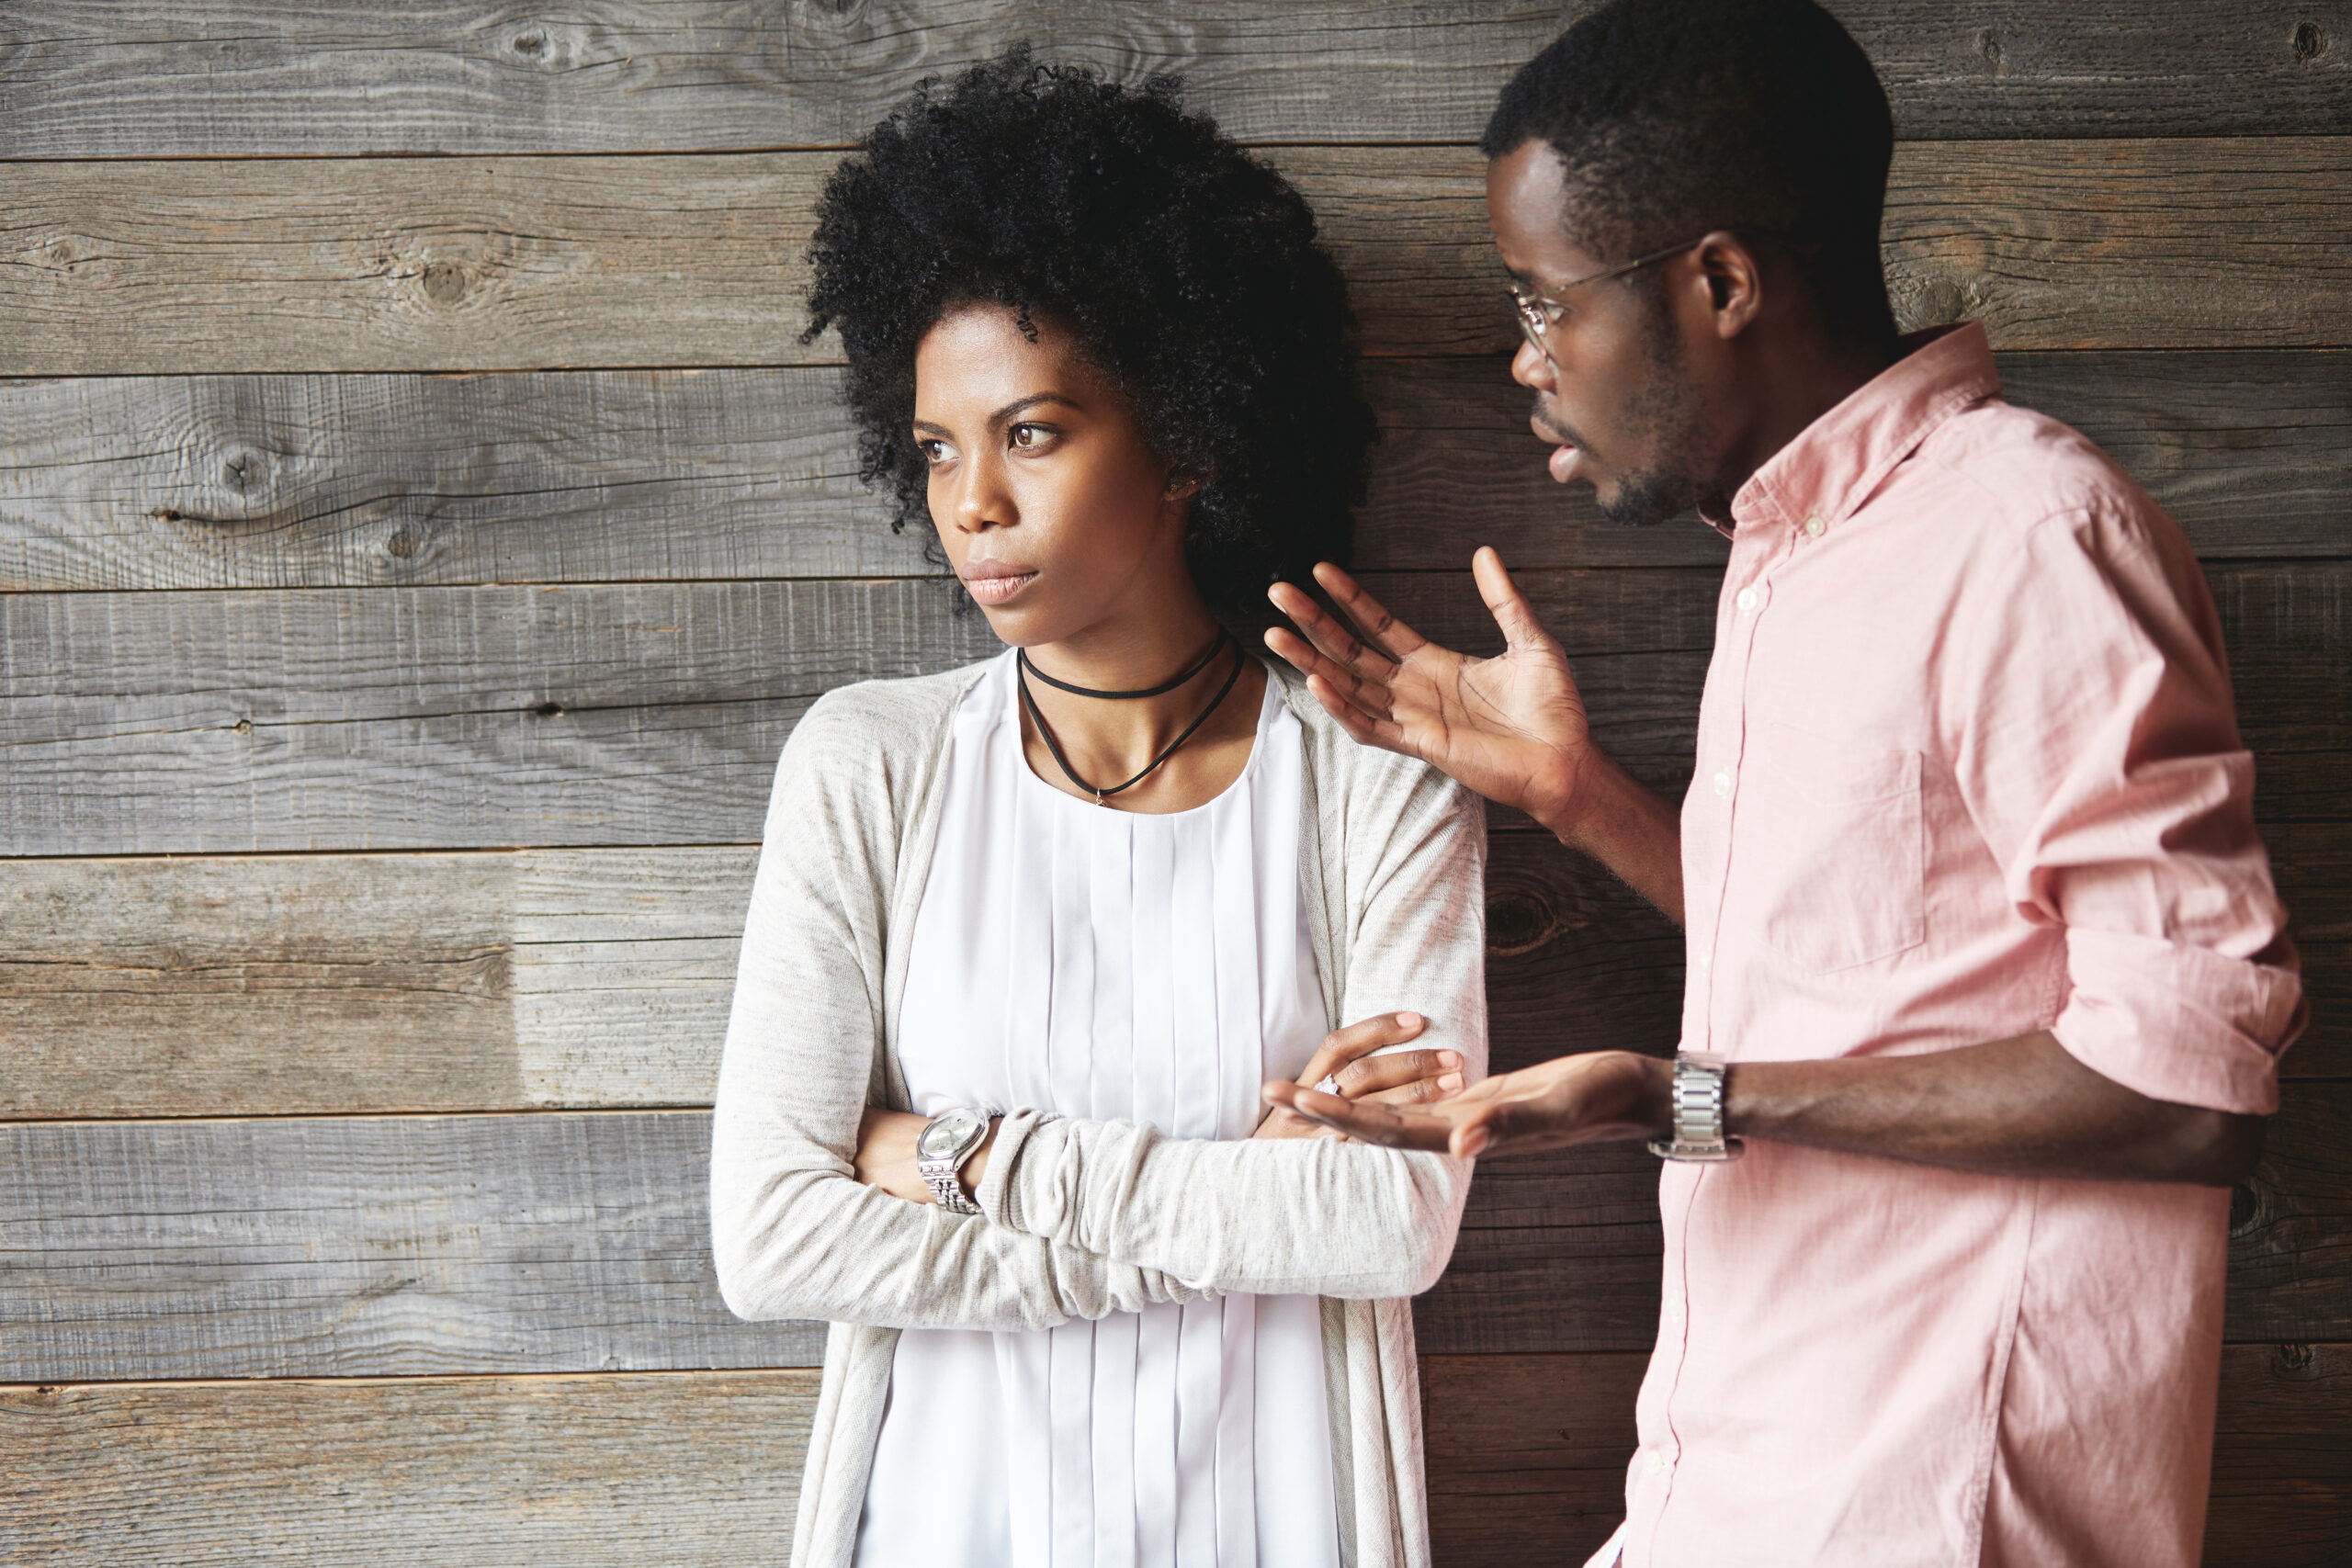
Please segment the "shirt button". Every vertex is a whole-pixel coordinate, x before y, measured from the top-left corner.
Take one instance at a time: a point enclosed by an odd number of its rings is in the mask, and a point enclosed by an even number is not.
[[[1662,1474],[1667,1467],[1666,1458],[1656,1447],[1645,1450],[1645,1468],[1648,1474],[1655,1476]]]
[[[1712,969],[1712,946],[1702,945],[1694,953],[1694,960],[1697,967],[1703,973]]]
[[[1715,795],[1719,797],[1728,797],[1732,789],[1732,778],[1728,772],[1718,772],[1713,776],[1712,786]]]
[[[1758,602],[1758,595],[1755,588],[1747,588],[1740,591],[1736,597],[1736,603],[1738,609],[1744,614],[1753,613]]]
[[[1663,1305],[1664,1316],[1668,1323],[1679,1323],[1682,1318],[1684,1311],[1684,1300],[1679,1292],[1668,1291],[1665,1296]]]
[[[1810,536],[1818,537],[1826,531],[1826,522],[1818,514],[1807,516],[1804,524],[1804,532]]]

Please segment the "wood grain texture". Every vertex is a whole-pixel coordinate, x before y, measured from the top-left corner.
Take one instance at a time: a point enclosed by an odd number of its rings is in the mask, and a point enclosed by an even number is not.
[[[0,382],[0,427],[10,432],[12,465],[0,469],[0,588],[17,591],[592,581],[924,572],[921,539],[889,533],[883,502],[855,481],[855,440],[829,367],[685,372],[97,378]],[[2203,553],[2234,558],[2352,555],[2352,355],[2336,350],[2004,355],[1999,363],[2010,397],[2086,430],[2169,510]],[[1706,566],[1724,558],[1722,538],[1692,522],[1631,530],[1600,522],[1585,490],[1553,485],[1526,423],[1528,394],[1491,358],[1368,361],[1364,379],[1383,428],[1358,533],[1358,564],[1370,569],[1460,569],[1474,545],[1491,542],[1519,567]]]
[[[696,1568],[767,1568],[790,1537],[799,1475],[818,1396],[815,1371],[667,1376],[467,1377],[390,1382],[262,1381],[243,1383],[0,1388],[0,1529],[11,1563],[197,1568],[226,1562],[369,1568],[394,1562],[427,1568],[565,1568],[595,1562]]]
[[[718,1299],[707,1236],[707,1112],[0,1124],[0,1381],[40,1382],[810,1366],[821,1359],[821,1325],[739,1322]]]
[[[21,0],[0,14],[0,156],[45,158],[292,153],[673,151],[845,143],[856,139],[924,73],[949,71],[1033,37],[1052,59],[1083,61],[1129,83],[1163,70],[1185,75],[1190,101],[1248,141],[1470,141],[1511,71],[1549,41],[1576,4],[1473,8],[1389,0],[1366,6],[1215,4],[1137,8],[998,0],[833,6],[618,0],[567,7],[560,19],[446,0],[388,13],[356,4],[234,6],[209,0],[142,7],[135,28],[101,0]],[[1903,135],[1919,137],[2307,133],[2352,129],[2346,64],[2352,14],[2339,0],[2107,0],[2059,9],[2039,0],[1991,0],[1962,9],[1914,0],[1838,0],[1832,6],[1877,63]]]
[[[776,758],[791,723],[819,692],[855,680],[946,668],[998,650],[979,615],[956,615],[937,580],[8,595],[0,599],[0,731],[14,787],[0,798],[0,852],[45,855],[754,841]],[[2269,822],[2332,821],[2352,817],[2352,560],[2292,565],[2220,564],[2210,572],[2230,644],[2242,728],[2260,764],[2258,808]],[[1713,632],[1717,573],[1695,569],[1528,572],[1523,586],[1574,661],[1605,747],[1653,787],[1679,793],[1688,780],[1694,715]],[[1369,573],[1367,584],[1426,635],[1476,653],[1499,643],[1465,573]]]
[[[2223,1353],[2213,1470],[2204,1558],[2206,1568],[2339,1568],[2352,1553],[2352,1345],[2289,1343],[2226,1347]]]
[[[616,1561],[696,1567],[773,1562],[775,1540],[786,1535],[816,1393],[814,1371],[749,1372],[1,1387],[0,1441],[17,1461],[0,1476],[0,1515],[16,1562],[61,1564],[135,1560],[164,1568],[237,1562],[368,1568],[393,1557],[432,1568]],[[1448,1568],[1513,1568],[1530,1562],[1572,1563],[1606,1536],[1620,1515],[1643,1353],[1422,1357],[1421,1371],[1433,1547]],[[2225,1349],[2206,1562],[2210,1568],[2333,1568],[2352,1528],[2352,1347],[2235,1346]]]
[[[0,1273],[0,1380],[31,1382],[813,1366],[820,1347],[815,1325],[739,1324],[717,1299],[707,1232],[707,1113],[633,1111],[478,1116],[0,1123],[0,1225],[9,1266]],[[1655,1161],[1632,1145],[1499,1163],[1481,1173],[1447,1274],[1415,1307],[1421,1348],[1429,1355],[1647,1349],[1655,1335],[1659,1263]],[[2338,1081],[2290,1085],[2261,1168],[2233,1215],[2228,1333],[2233,1340],[2308,1342],[2352,1337],[2352,1085]]]
[[[830,340],[800,345],[803,257],[818,188],[838,154],[811,152],[582,158],[329,159],[15,164],[0,231],[0,375],[54,375],[747,366],[826,363],[839,352]],[[2329,239],[2352,222],[2352,137],[2048,142],[1905,143],[1892,173],[1884,242],[1901,316],[1912,325],[1977,317],[2002,348],[2341,347],[2352,312],[2352,257]],[[1284,148],[1271,155],[1310,201],[1351,286],[1367,351],[1379,355],[1492,354],[1514,342],[1483,212],[1483,162],[1470,149]]]

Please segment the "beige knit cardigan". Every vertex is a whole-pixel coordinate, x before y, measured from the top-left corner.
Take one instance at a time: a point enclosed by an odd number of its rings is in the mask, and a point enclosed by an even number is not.
[[[935,676],[862,684],[829,693],[797,726],[780,760],[745,931],[714,1111],[711,1184],[714,1260],[726,1304],[746,1319],[822,1318],[831,1325],[793,1539],[793,1568],[850,1568],[899,1328],[1031,1329],[1228,1292],[1320,1294],[1343,1558],[1356,1568],[1419,1568],[1430,1562],[1414,1338],[1408,1297],[1430,1286],[1448,1261],[1471,1175],[1466,1162],[1330,1140],[1178,1141],[1143,1125],[1017,1110],[1006,1117],[970,1219],[858,1184],[852,1165],[863,1108],[910,1104],[894,1050],[911,937],[936,833],[952,716],[982,666]],[[1421,1044],[1461,1051],[1475,1079],[1485,1071],[1482,807],[1476,797],[1425,765],[1356,746],[1286,670],[1273,669],[1283,697],[1303,723],[1303,885],[1322,992],[1332,1024],[1408,1008],[1430,1019]]]

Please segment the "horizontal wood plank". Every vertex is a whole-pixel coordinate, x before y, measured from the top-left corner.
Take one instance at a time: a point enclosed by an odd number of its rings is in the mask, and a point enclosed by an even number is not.
[[[800,345],[806,247],[816,196],[837,154],[807,152],[583,158],[335,159],[28,164],[13,166],[0,257],[0,375],[57,375],[777,365],[823,363],[839,352],[831,340]],[[2006,348],[2342,347],[2352,311],[2352,256],[2327,240],[2352,220],[2352,137],[2075,142],[1905,143],[1893,173],[1883,241],[1901,315],[1914,325],[1973,316]],[[1272,154],[1312,204],[1350,283],[1368,352],[1382,355],[1491,354],[1514,342],[1483,212],[1483,164],[1474,151],[1445,148],[1289,148]]]
[[[197,1568],[226,1562],[371,1568],[394,1561],[424,1568],[561,1568],[585,1562],[769,1568],[791,1536],[798,1482],[818,1395],[815,1371],[665,1376],[465,1377],[386,1382],[267,1381],[232,1384],[0,1388],[0,1444],[11,1457],[0,1472],[0,1511],[10,1562],[35,1564],[140,1563],[150,1568]]]
[[[40,855],[750,841],[758,837],[775,757],[792,723],[818,693],[854,680],[944,669],[998,650],[979,615],[954,614],[945,586],[922,580],[35,594],[0,597],[0,731],[14,786],[0,800],[0,852]],[[2295,566],[2221,564],[2210,572],[2232,651],[2242,727],[2261,767],[2258,808],[2272,822],[2352,818],[2352,560]],[[1697,568],[1527,573],[1525,588],[1574,660],[1605,746],[1653,786],[1679,793],[1688,778],[1694,716],[1713,631],[1717,574]],[[1499,640],[1465,573],[1372,573],[1366,580],[1406,619],[1442,641],[1487,652]]]
[[[732,1368],[813,1365],[820,1348],[816,1325],[738,1323],[718,1301],[709,1262],[707,1212],[707,1114],[674,1111],[428,1117],[0,1123],[0,1381],[31,1382]],[[1415,1307],[1422,1350],[1433,1354],[1646,1349],[1655,1336],[1659,1258],[1655,1161],[1632,1145],[1505,1162],[1481,1171],[1448,1273]],[[2336,1081],[2291,1085],[2260,1168],[2233,1213],[2228,1332],[2233,1340],[2308,1342],[2352,1335],[2352,1086]]]
[[[822,1325],[739,1322],[718,1299],[707,1229],[707,1112],[134,1122],[14,1122],[0,1132],[0,1382],[41,1382],[812,1366],[821,1359]]]
[[[14,461],[0,472],[0,588],[17,591],[593,581],[927,572],[921,537],[889,532],[883,502],[855,480],[855,441],[831,367],[684,372],[88,378],[0,382],[0,427],[9,431]],[[2352,354],[2334,350],[2001,355],[2010,397],[2075,423],[2101,444],[2174,514],[2202,553],[2235,558],[2352,555]],[[1369,361],[1364,379],[1382,423],[1370,497],[1358,523],[1358,564],[1371,569],[1459,569],[1475,544],[1492,543],[1519,567],[1704,566],[1724,558],[1721,537],[1689,522],[1635,530],[1601,523],[1585,489],[1555,486],[1526,423],[1528,394],[1489,358]]]
[[[61,1118],[665,1107],[708,1104],[731,997],[735,959],[756,852],[750,845],[436,854],[70,860],[12,862],[0,877],[0,926],[11,938],[0,968],[0,1117]],[[1682,935],[1614,878],[1540,834],[1497,832],[1487,869],[1488,987],[1494,1066],[1504,1071],[1578,1049],[1666,1049],[1677,1036],[1684,972]],[[2352,1077],[2352,828],[2299,823],[2270,833],[2281,889],[2294,916],[2314,1021],[2281,1064],[2288,1079]]]
[[[1087,62],[1126,82],[1168,70],[1185,75],[1189,99],[1242,139],[1286,141],[1471,141],[1511,71],[1548,42],[1576,4],[1464,8],[1401,0],[1358,6],[1207,4],[1146,8],[1015,0],[752,7],[709,0],[662,5],[619,0],[568,7],[560,19],[446,0],[386,12],[346,0],[311,6],[192,0],[141,8],[136,27],[103,0],[21,0],[0,14],[0,156],[57,158],[288,153],[677,151],[842,143],[855,140],[925,73],[949,71],[1032,37],[1052,59]],[[1917,137],[2308,133],[2352,129],[2346,64],[2352,14],[2339,0],[2106,0],[2060,8],[2040,0],[2000,0],[1962,9],[1912,0],[1834,0],[1836,11],[1878,65],[1903,134]]]
[[[819,1380],[813,1370],[747,1372],[0,1387],[0,1438],[18,1461],[0,1475],[0,1504],[16,1561],[57,1564],[134,1559],[164,1568],[237,1562],[371,1568],[390,1556],[435,1568],[615,1561],[688,1566],[771,1563],[776,1540],[787,1538]],[[1620,1516],[1644,1354],[1423,1356],[1420,1365],[1433,1548],[1448,1568],[1513,1568],[1529,1561],[1571,1562],[1603,1540]],[[2352,1524],[2352,1346],[2233,1346],[2223,1352],[2207,1568],[2331,1568]]]

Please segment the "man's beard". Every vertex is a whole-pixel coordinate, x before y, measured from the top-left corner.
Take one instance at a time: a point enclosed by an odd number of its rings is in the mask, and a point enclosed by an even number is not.
[[[1611,525],[1639,528],[1662,524],[1707,504],[1708,511],[1727,514],[1727,501],[1709,472],[1706,411],[1689,375],[1683,349],[1669,315],[1659,301],[1653,315],[1647,348],[1656,375],[1626,400],[1621,423],[1628,446],[1646,441],[1655,455],[1646,468],[1620,477],[1613,495],[1596,502],[1601,516]]]

